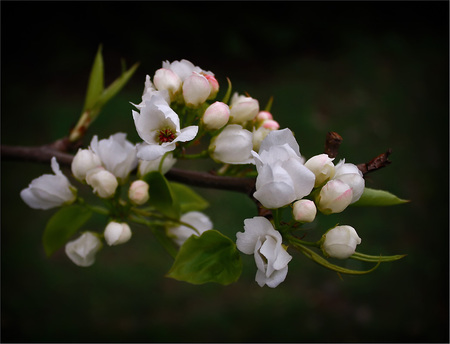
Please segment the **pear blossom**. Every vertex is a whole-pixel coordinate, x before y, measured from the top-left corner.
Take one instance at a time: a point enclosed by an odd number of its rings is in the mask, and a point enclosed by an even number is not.
[[[186,78],[182,85],[183,97],[185,102],[188,106],[196,108],[202,104],[207,100],[211,93],[211,85],[206,77],[194,71],[191,75]]]
[[[149,100],[153,94],[160,95],[168,104],[171,101],[170,96],[168,90],[164,89],[160,91],[156,89],[154,84],[152,82],[149,75],[146,75],[146,79],[144,85],[144,90],[142,96],[141,103],[137,104],[131,103],[133,105],[139,110],[140,110],[145,106],[145,102]]]
[[[171,152],[164,156],[164,155],[154,160],[139,160],[138,167],[138,177],[142,177],[146,174],[153,171],[159,171],[159,167],[162,159],[164,158],[161,168],[161,173],[164,174],[168,172],[175,164],[177,161],[177,159],[173,157],[173,153]]]
[[[65,251],[70,260],[77,265],[83,267],[87,267],[93,265],[95,261],[95,254],[101,249],[102,245],[100,240],[97,235],[89,231],[84,233],[77,239],[69,242],[65,246]]]
[[[185,142],[194,139],[198,131],[198,126],[191,126],[181,129],[178,115],[172,110],[164,98],[156,94],[151,96],[150,100],[145,102],[145,106],[141,109],[140,113],[133,110],[132,112],[137,132],[144,141],[144,143],[138,145],[137,157],[143,160],[154,160],[159,158],[167,152],[173,151],[176,147],[176,142]]]
[[[92,169],[88,172],[86,176],[86,180],[87,184],[93,188],[93,192],[102,198],[108,198],[112,197],[115,193],[118,186],[118,182],[116,177],[110,172],[102,167]]]
[[[258,269],[255,278],[256,282],[262,287],[265,285],[274,288],[284,281],[287,275],[288,269],[288,264],[292,257],[285,249],[282,245],[282,238],[280,233],[274,229],[271,223],[264,217],[259,216],[244,220],[244,232],[239,232],[236,234],[237,238],[236,243],[238,249],[245,254],[253,254]]]
[[[352,189],[349,185],[338,179],[334,179],[327,182],[321,189],[316,201],[317,206],[320,211],[325,214],[339,213],[346,209],[348,205],[350,205],[352,201],[353,195]]]
[[[259,101],[251,97],[247,97],[243,95],[239,95],[238,93],[234,93],[231,100],[230,109],[230,122],[236,124],[244,124],[245,122],[253,120],[257,116],[259,112]]]
[[[262,126],[258,127],[260,128],[253,128],[253,133],[252,131],[253,137],[252,135],[253,150],[256,152],[258,152],[260,148],[262,142],[267,136],[271,131],[271,130]]]
[[[207,108],[204,113],[202,119],[203,123],[207,129],[212,130],[220,129],[227,124],[230,116],[230,110],[228,105],[222,102],[216,101]]]
[[[361,172],[356,165],[349,163],[345,163],[345,160],[341,160],[335,167],[335,173],[333,179],[337,179],[342,181],[351,187],[352,191],[352,197],[351,204],[359,200],[364,191],[365,185],[365,181]]]
[[[315,178],[314,174],[307,168],[303,164],[303,160],[300,154],[299,147],[291,131],[287,128],[282,130],[271,131],[260,145],[259,154],[252,150],[258,174],[256,181],[256,191],[253,196],[266,208],[273,209],[282,207],[306,196],[311,192],[314,186]]]
[[[128,191],[128,196],[131,202],[137,205],[141,205],[148,201],[149,197],[148,191],[149,189],[149,184],[142,180],[135,180],[130,186],[129,190]]]
[[[164,61],[162,64],[162,68],[169,69],[175,73],[183,82],[194,72],[206,75],[214,76],[213,72],[203,70],[203,69],[195,65],[191,62],[187,60],[183,59],[180,61],[174,61],[171,63],[168,61]]]
[[[75,187],[71,185],[67,177],[62,173],[55,157],[52,157],[51,162],[51,168],[55,175],[45,174],[33,180],[26,189],[23,189],[20,193],[22,200],[30,207],[34,209],[41,209],[45,210],[73,203],[76,199],[77,191]]]
[[[236,124],[232,124],[226,126],[220,133],[212,139],[209,148],[211,156],[214,160],[221,162],[233,164],[248,164],[254,161],[251,153],[253,146],[252,137],[252,133],[249,131]]]
[[[155,86],[158,91],[167,90],[169,94],[171,100],[174,100],[180,91],[181,91],[182,81],[176,73],[169,69],[161,68],[156,71],[153,80]]]
[[[183,225],[172,227],[167,227],[167,235],[173,238],[174,242],[179,246],[182,246],[189,237],[193,235],[199,236],[204,232],[213,228],[213,225],[209,217],[203,213],[196,211],[192,211],[184,214],[180,217],[180,221],[188,224],[195,228],[198,231],[195,231],[191,228],[187,226]]]
[[[117,245],[122,244],[130,240],[132,233],[130,228],[128,224],[124,222],[120,223],[113,221],[109,222],[104,231],[104,236],[105,240],[109,246],[113,246]]]
[[[361,243],[361,239],[358,235],[356,231],[353,227],[346,225],[340,225],[342,226],[337,226],[331,229],[325,233],[324,237],[325,237],[322,247],[324,254],[330,257],[341,259],[346,259],[356,252],[356,246]]]
[[[127,140],[126,140],[126,133],[116,133],[108,138],[99,141],[96,134],[91,140],[90,147],[92,150],[100,159],[104,167],[121,181],[125,180],[133,169],[136,168],[138,161],[136,153],[136,146]]]
[[[310,159],[305,162],[305,166],[314,173],[316,178],[314,187],[318,187],[328,180],[334,176],[335,172],[335,167],[333,163],[334,158],[330,158],[327,154],[320,154],[310,158]]]
[[[78,180],[83,181],[85,180],[87,172],[92,169],[98,167],[102,166],[102,163],[99,157],[90,149],[82,149],[80,148],[74,157],[71,165],[71,169],[73,174]]]
[[[295,201],[293,205],[293,215],[295,220],[301,222],[311,222],[315,219],[317,211],[316,207],[313,201],[306,199],[300,199],[302,200]]]

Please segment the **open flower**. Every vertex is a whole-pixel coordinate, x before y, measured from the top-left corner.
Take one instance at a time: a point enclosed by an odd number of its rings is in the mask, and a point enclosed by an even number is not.
[[[314,187],[315,177],[311,171],[303,165],[303,160],[300,155],[299,146],[290,130],[288,128],[281,130],[271,131],[263,141],[260,146],[259,153],[252,151],[255,161],[258,174],[256,182],[256,191],[253,196],[266,208],[273,209],[282,207],[304,197],[310,193]]]
[[[146,101],[144,106],[139,113],[133,110],[132,112],[137,132],[144,141],[144,143],[138,145],[137,157],[143,160],[154,160],[159,158],[167,152],[175,150],[177,142],[185,142],[194,139],[198,131],[198,126],[191,126],[180,129],[179,117],[170,107],[164,98],[156,94],[151,96],[150,101]]]
[[[99,141],[96,135],[91,139],[90,147],[95,154],[99,157],[105,169],[115,175],[119,180],[124,181],[132,170],[137,166],[138,160],[136,154],[136,146],[130,142],[126,140],[126,133],[116,133],[108,138]]]
[[[244,220],[244,232],[239,232],[236,234],[237,238],[236,244],[238,249],[245,254],[254,254],[255,261],[258,269],[256,275],[255,280],[261,287],[265,285],[274,288],[284,281],[287,275],[289,261],[293,258],[287,252],[282,245],[282,238],[280,233],[274,229],[270,221],[263,217],[258,216],[251,219]]]
[[[143,107],[145,106],[145,102],[150,100],[151,96],[155,94],[160,96],[164,98],[167,103],[170,103],[170,98],[169,91],[164,89],[160,90],[160,91],[156,89],[155,85],[152,82],[149,75],[146,75],[146,78],[144,86],[144,90],[142,96],[141,103],[137,104],[131,103],[132,104],[139,110]]]
[[[246,164],[253,163],[253,158],[251,154],[253,145],[252,140],[252,133],[249,131],[236,124],[228,125],[217,136],[212,139],[208,150],[211,152],[211,156],[214,160],[226,163],[235,164]]]
[[[162,156],[154,160],[139,160],[138,169],[138,175],[140,178],[144,176],[148,173],[154,171],[159,171],[159,167],[161,162],[161,159],[165,156]],[[161,167],[161,173],[164,174],[168,172],[175,164],[177,161],[177,159],[173,157],[173,152],[169,152],[165,157]]]
[[[182,246],[183,244],[190,236],[195,235],[197,236],[202,234],[204,232],[213,228],[213,225],[209,217],[202,213],[197,211],[192,211],[181,215],[180,221],[190,225],[198,231],[196,231],[189,227],[184,225],[173,227],[167,227],[167,235],[173,238],[174,242],[179,246]]]
[[[28,188],[24,189],[19,193],[24,202],[30,207],[34,209],[41,209],[45,210],[72,203],[76,200],[76,196],[77,192],[76,188],[72,186],[66,176],[61,171],[55,157],[52,157],[51,162],[51,167],[55,175],[45,174],[35,179],[29,184]]]
[[[102,245],[100,240],[97,235],[91,232],[84,232],[78,239],[68,242],[65,247],[65,252],[72,262],[79,266],[83,267],[87,267],[92,265],[95,261],[95,254],[101,249]]]

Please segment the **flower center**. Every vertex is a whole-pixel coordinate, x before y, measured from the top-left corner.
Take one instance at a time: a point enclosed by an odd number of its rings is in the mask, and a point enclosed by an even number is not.
[[[175,134],[170,128],[166,128],[159,131],[158,138],[160,142],[160,143],[171,142],[175,139]]]

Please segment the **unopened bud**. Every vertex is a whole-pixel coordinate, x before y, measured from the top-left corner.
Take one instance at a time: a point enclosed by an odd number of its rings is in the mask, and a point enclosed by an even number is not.
[[[211,129],[214,130],[222,128],[223,126],[227,124],[230,116],[230,110],[228,105],[222,102],[217,101],[209,106],[206,110],[203,116],[203,122],[207,129]]]
[[[315,177],[316,177],[315,182],[315,188],[321,185],[325,182],[332,178],[335,172],[335,168],[333,162],[334,158],[329,158],[327,154],[320,154],[310,158],[309,160],[305,162],[305,166],[314,173]]]
[[[256,121],[261,123],[267,120],[273,120],[273,117],[271,113],[267,111],[260,111],[257,115],[255,119]]]
[[[76,178],[81,181],[85,180],[87,172],[92,169],[93,169],[102,165],[100,158],[93,152],[89,149],[79,149],[75,155],[72,162],[71,167],[72,172],[75,177]]]
[[[130,227],[127,223],[120,223],[112,221],[106,226],[104,233],[104,237],[106,241],[109,246],[113,246],[121,244],[127,242],[131,238],[132,234]]]
[[[330,180],[323,186],[320,192],[316,203],[318,208],[321,212],[325,214],[338,213],[342,212],[351,202],[353,193],[351,187],[345,183],[339,180]]]
[[[242,124],[246,122],[254,119],[257,115],[259,111],[259,103],[256,99],[249,97],[243,96],[239,96],[236,92],[232,98],[231,102],[230,111],[231,123]]]
[[[174,99],[181,89],[182,81],[176,73],[169,69],[163,68],[159,68],[155,73],[153,80],[153,82],[157,90],[161,91],[162,90],[168,90],[171,100],[175,100]]]
[[[182,87],[183,91],[183,95],[186,105],[190,106],[195,108],[204,103],[208,98],[211,92],[211,87],[209,82],[206,77],[194,71],[184,82]]]
[[[219,84],[217,80],[213,75],[207,74],[203,74],[208,81],[210,85],[211,89],[208,99],[211,100],[215,98],[219,91]]]
[[[131,202],[137,205],[141,205],[145,203],[149,199],[149,195],[148,191],[149,189],[149,184],[142,180],[136,180],[131,184],[128,192],[128,196]]]
[[[109,198],[113,196],[117,188],[118,184],[117,178],[110,172],[101,167],[89,171],[86,176],[86,181],[93,189],[94,193],[96,193],[99,197],[104,198]]]
[[[353,227],[346,225],[340,225],[342,226],[337,226],[331,229],[324,235],[325,239],[322,245],[322,249],[325,255],[335,258],[342,259],[346,259],[356,252],[356,246],[361,243],[361,239]]]
[[[313,201],[305,199],[302,199],[295,202],[294,201],[293,208],[293,215],[296,221],[303,222],[312,222],[315,218],[317,211],[316,207]]]
[[[279,123],[276,121],[268,119],[269,120],[265,120],[262,124],[263,127],[270,130],[278,130],[280,127]]]

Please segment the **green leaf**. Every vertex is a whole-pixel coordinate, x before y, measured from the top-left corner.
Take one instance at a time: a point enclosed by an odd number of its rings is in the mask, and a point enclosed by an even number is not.
[[[87,220],[92,216],[93,212],[89,209],[85,207],[77,205],[73,205],[64,207],[54,214],[47,223],[43,236],[43,243],[46,254],[49,256],[66,243],[70,239],[72,235],[76,233],[79,228],[84,225]]]
[[[177,254],[177,248],[173,240],[168,237],[165,232],[165,227],[161,226],[150,226],[150,229],[155,236],[158,241],[164,248],[172,257],[173,258],[175,258]]]
[[[368,188],[366,187],[360,199],[356,202],[351,205],[354,206],[388,206],[401,204],[409,202],[409,200],[400,199],[400,198],[387,191]]]
[[[385,256],[380,255],[378,256],[364,254],[357,252],[356,252],[351,256],[349,258],[362,261],[369,262],[390,262],[398,260],[403,258],[407,255],[405,254],[401,255]]]
[[[189,187],[183,184],[178,183],[174,182],[169,182],[171,188],[177,200],[180,205],[180,210],[183,214],[187,212],[194,211],[201,211],[205,209],[209,206],[209,203],[202,197]]]
[[[172,266],[167,275],[168,277],[194,284],[202,284],[212,282],[227,285],[237,281],[242,271],[242,262],[238,251],[235,244],[232,240],[215,230],[210,230],[203,233],[200,237],[193,235],[187,239],[179,251]]]
[[[146,174],[143,178],[149,185],[149,205],[155,208],[160,212],[170,218],[175,219],[179,219],[181,214],[180,210],[180,206],[175,197],[171,187],[169,183],[165,177],[159,171],[153,171]]]
[[[302,245],[295,245],[295,247],[299,248],[308,258],[330,270],[340,273],[356,275],[366,274],[371,272],[375,270],[380,265],[381,261],[377,261],[377,265],[371,269],[363,271],[357,270],[348,269],[331,263],[321,256],[312,250]]]
[[[265,111],[270,112],[271,110],[271,109],[273,102],[273,96],[271,96],[264,110]]]
[[[227,78],[228,86],[227,92],[226,93],[222,100],[223,103],[227,104],[230,98],[232,90],[232,86],[231,82],[229,78]]]
[[[101,51],[103,47],[100,45],[97,52],[91,71],[89,80],[88,85],[86,97],[84,107],[82,112],[86,111],[87,109],[91,109],[97,101],[99,97],[102,93],[104,89],[104,65]]]

